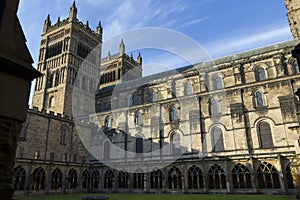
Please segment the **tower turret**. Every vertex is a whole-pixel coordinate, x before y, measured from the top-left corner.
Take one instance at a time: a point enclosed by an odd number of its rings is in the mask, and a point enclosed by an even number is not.
[[[125,45],[123,40],[122,38],[119,48],[119,56],[121,56],[125,54]]]
[[[96,29],[96,33],[100,36],[102,37],[103,32],[103,28],[101,24],[101,22],[100,20]]]
[[[44,23],[43,32],[46,32],[48,28],[49,26],[50,28],[51,24],[50,16],[49,13]]]
[[[142,58],[140,52],[139,53],[137,57],[137,61],[139,65],[142,65]]]
[[[76,1],[74,1],[70,9],[69,14],[69,22],[74,21],[77,19],[77,8],[75,2]]]

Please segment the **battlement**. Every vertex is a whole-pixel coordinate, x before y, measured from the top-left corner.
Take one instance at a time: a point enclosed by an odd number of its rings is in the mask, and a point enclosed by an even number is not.
[[[73,4],[70,9],[69,13],[69,17],[65,18],[67,19],[60,20],[60,17],[58,17],[57,22],[54,24],[52,24],[50,19],[50,15],[48,15],[44,23],[43,35],[44,34],[54,31],[59,28],[68,24],[75,24],[87,33],[88,33],[92,36],[97,38],[101,40],[102,38],[103,29],[100,22],[99,23],[95,31],[90,28],[89,26],[89,22],[87,20],[86,24],[85,24],[77,18],[77,8],[74,0]]]
[[[38,107],[34,107],[32,108],[28,108],[28,112],[30,112],[36,114],[43,115],[47,115],[49,117],[58,118],[64,120],[68,120],[72,121],[73,119],[73,117],[71,116],[60,113],[56,113],[52,111],[48,111],[45,109],[39,109]]]

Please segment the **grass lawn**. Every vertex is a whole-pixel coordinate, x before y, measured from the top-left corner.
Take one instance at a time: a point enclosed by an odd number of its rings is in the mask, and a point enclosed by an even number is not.
[[[109,196],[111,200],[236,200],[234,199],[241,200],[278,200],[282,199],[287,200],[295,200],[295,197],[291,196],[273,195],[220,195],[198,194],[94,194],[73,194],[71,195],[58,195],[42,196],[20,197],[14,198],[17,200],[81,200],[81,196]]]

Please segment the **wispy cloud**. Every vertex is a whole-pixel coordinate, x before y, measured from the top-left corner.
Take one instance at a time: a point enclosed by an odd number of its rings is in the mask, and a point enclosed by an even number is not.
[[[206,45],[208,51],[212,57],[221,56],[227,55],[230,54],[249,49],[255,48],[266,45],[267,44],[274,43],[275,41],[292,39],[290,31],[290,29],[287,25],[283,27],[274,29],[270,31],[248,35],[247,36],[243,35],[238,37],[232,37],[223,39]]]
[[[201,18],[196,19],[192,20],[191,20],[182,24],[181,25],[176,27],[176,29],[179,29],[186,28],[193,25],[197,24],[209,18],[210,17],[203,17]]]

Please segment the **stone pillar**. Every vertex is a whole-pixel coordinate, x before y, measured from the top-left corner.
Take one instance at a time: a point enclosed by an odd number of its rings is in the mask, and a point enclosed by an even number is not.
[[[150,179],[151,177],[150,176],[151,172],[147,172],[146,174],[145,172],[145,186],[146,192],[149,192],[151,190],[150,185]]]
[[[284,180],[283,167],[282,169],[283,163],[281,162],[283,162],[281,157],[279,154],[278,156],[279,165],[278,170],[279,174],[279,178],[281,189],[283,194],[286,194],[287,192],[287,188]]]
[[[19,0],[12,0],[8,1],[1,1],[0,28],[0,47],[1,51],[0,60],[0,81],[1,79],[0,89],[1,93],[0,98],[0,162],[1,167],[0,174],[0,192],[2,200],[9,200],[13,198],[14,188],[13,169],[14,165],[18,138],[22,128],[22,124],[26,119],[26,114],[31,82],[31,81],[41,75],[32,66],[33,61],[26,45],[26,41],[16,13],[19,5]]]
[[[28,169],[28,171],[26,173],[25,188],[25,194],[27,197],[30,193],[31,177],[32,169],[33,165],[33,161],[32,161],[29,166]]]
[[[228,168],[229,170],[228,164],[228,160],[227,157],[224,163],[224,168],[226,176],[226,189],[229,194],[231,191],[231,187],[230,174]]]
[[[182,172],[183,170],[183,192],[188,192],[189,188],[188,190],[188,170],[186,165],[184,165],[183,168]]]
[[[134,179],[133,173],[129,173],[128,177],[129,181],[128,188],[130,193],[131,192],[134,190],[134,182],[133,177]]]

